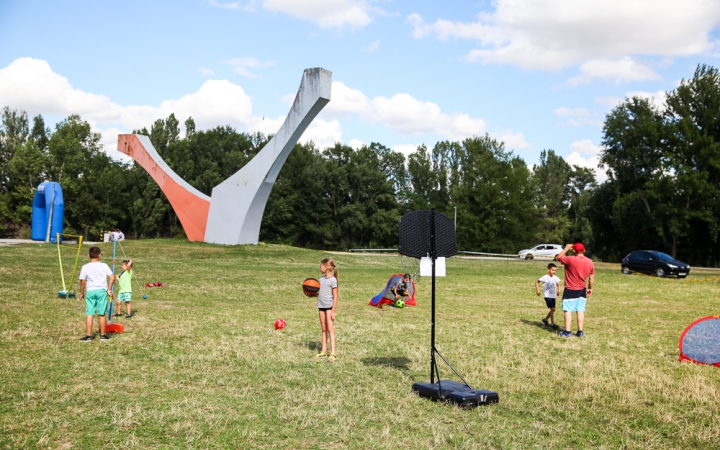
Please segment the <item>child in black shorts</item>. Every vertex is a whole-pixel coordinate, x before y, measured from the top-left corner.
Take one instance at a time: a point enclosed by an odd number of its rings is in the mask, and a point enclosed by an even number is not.
[[[554,315],[556,307],[556,298],[559,294],[560,290],[560,285],[561,279],[555,275],[558,267],[553,263],[549,263],[547,267],[548,272],[537,280],[536,281],[536,293],[539,297],[541,295],[538,284],[543,283],[544,296],[546,304],[549,310],[548,314],[541,320],[546,326],[550,326],[554,329],[558,329],[558,327],[554,322]]]

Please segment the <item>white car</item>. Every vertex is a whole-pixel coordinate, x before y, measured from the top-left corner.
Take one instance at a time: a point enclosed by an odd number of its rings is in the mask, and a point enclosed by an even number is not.
[[[558,244],[540,244],[530,249],[525,249],[518,252],[518,257],[522,259],[531,260],[536,257],[554,258],[558,254],[563,250],[562,245]]]

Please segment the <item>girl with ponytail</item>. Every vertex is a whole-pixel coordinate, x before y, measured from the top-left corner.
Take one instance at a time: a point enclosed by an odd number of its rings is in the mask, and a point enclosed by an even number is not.
[[[336,346],[334,328],[334,321],[336,317],[336,310],[338,302],[338,272],[334,262],[331,258],[324,258],[320,264],[320,270],[323,275],[320,279],[320,289],[318,295],[317,307],[319,311],[319,316],[322,334],[322,342],[321,352],[314,357],[317,359],[327,358],[327,363],[333,363],[336,359]],[[331,350],[329,357],[327,353],[327,340],[329,336]]]

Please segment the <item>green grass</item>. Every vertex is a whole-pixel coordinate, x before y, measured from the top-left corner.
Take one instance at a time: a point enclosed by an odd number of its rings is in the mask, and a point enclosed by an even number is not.
[[[597,268],[595,293],[589,303],[584,339],[561,339],[539,324],[547,309],[534,292],[534,280],[545,272],[545,261],[519,262],[449,259],[446,278],[438,279],[438,347],[474,387],[498,391],[501,403],[467,411],[419,398],[411,392],[412,382],[429,380],[429,279],[420,282],[416,308],[378,310],[367,306],[369,298],[382,289],[389,275],[402,269],[398,257],[331,254],[339,266],[340,302],[337,322],[338,362],[334,365],[311,360],[321,341],[315,301],[302,296],[300,282],[308,276],[319,276],[319,261],[328,253],[270,245],[227,247],[172,241],[126,241],[123,248],[136,262],[136,275],[142,282],[161,281],[168,287],[148,290],[145,301],[135,285],[135,317],[123,321],[127,331],[108,342],[77,343],[84,332],[84,305],[79,301],[54,298],[61,287],[55,246],[0,247],[0,448],[608,448],[718,448],[720,441],[720,368],[678,362],[678,338],[685,326],[698,317],[720,313],[720,287],[717,282],[683,283],[636,275],[622,276],[618,267],[602,265]],[[277,317],[288,321],[284,332],[272,329]],[[111,245],[103,244],[104,261],[110,262]],[[717,276],[695,271],[687,280]]]

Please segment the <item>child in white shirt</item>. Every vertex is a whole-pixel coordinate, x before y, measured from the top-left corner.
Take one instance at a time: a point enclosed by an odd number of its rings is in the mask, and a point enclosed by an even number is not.
[[[555,275],[558,267],[553,263],[549,263],[547,267],[548,273],[536,280],[536,293],[539,297],[541,295],[538,284],[543,283],[544,297],[546,304],[549,309],[548,314],[541,321],[547,326],[551,326],[554,330],[559,328],[554,322],[554,316],[556,305],[556,298],[560,292],[560,287],[561,279]]]
[[[89,342],[93,340],[92,328],[94,315],[97,315],[99,319],[100,331],[100,340],[102,341],[110,339],[106,332],[106,322],[105,317],[108,300],[108,295],[112,292],[112,288],[115,278],[110,268],[104,263],[100,262],[101,254],[101,248],[94,246],[89,249],[90,263],[85,264],[82,268],[79,276],[80,282],[80,299],[85,300],[86,306],[86,337],[80,338],[80,342]]]

